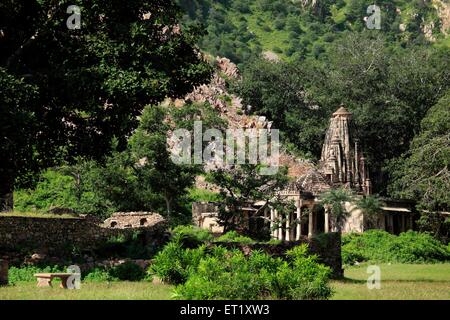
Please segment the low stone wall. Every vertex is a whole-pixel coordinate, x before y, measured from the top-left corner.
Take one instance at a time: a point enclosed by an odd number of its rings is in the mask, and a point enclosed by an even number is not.
[[[338,233],[327,233],[312,238],[302,237],[299,241],[291,242],[284,242],[280,244],[265,244],[263,243],[247,244],[224,242],[216,242],[212,245],[220,245],[230,249],[233,248],[241,250],[244,254],[248,255],[254,250],[261,250],[275,257],[285,257],[286,251],[301,244],[308,244],[309,250],[311,254],[316,254],[318,257],[320,262],[330,267],[334,278],[339,278],[343,276],[341,252],[341,235]]]
[[[90,219],[84,218],[45,218],[23,217],[9,217],[0,215],[0,257],[2,252],[26,251],[31,252],[44,252],[53,255],[69,255],[75,252],[85,252],[96,249],[112,237],[116,237],[120,235],[128,237],[138,230],[145,232],[147,241],[158,241],[162,236],[166,230],[166,226],[165,222],[161,222],[154,225],[140,228],[118,229],[106,228],[99,225]]]

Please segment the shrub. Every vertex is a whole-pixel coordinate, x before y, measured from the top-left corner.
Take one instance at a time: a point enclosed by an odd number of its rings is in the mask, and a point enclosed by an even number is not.
[[[370,230],[362,234],[351,234],[343,236],[342,249],[342,259],[344,264],[352,264],[358,261],[386,262],[397,263],[432,263],[450,260],[450,254],[447,248],[440,242],[427,233],[420,233],[413,231],[409,231],[396,236],[380,230]]]
[[[179,241],[173,241],[166,245],[162,251],[157,254],[149,270],[149,275],[156,275],[164,282],[172,284],[179,284],[183,283],[187,280],[189,272],[197,267],[202,257],[204,257],[206,248],[204,246],[194,249],[184,249]]]
[[[111,237],[104,243],[95,250],[96,254],[101,257],[124,257],[132,259],[148,259],[152,257],[158,249],[155,245],[148,245],[144,239],[145,235],[140,231],[135,231],[127,236],[121,235]]]
[[[221,236],[216,239],[217,242],[232,242],[246,244],[250,244],[255,242],[254,240],[249,237],[248,237],[241,235],[235,231],[230,231],[225,234]]]
[[[83,277],[83,280],[89,282],[106,282],[117,281],[118,279],[113,277],[105,268],[94,268],[87,274]]]
[[[253,299],[272,298],[285,299],[326,299],[333,293],[328,285],[330,269],[317,263],[317,256],[307,256],[307,245],[296,248],[288,252],[288,261],[284,261],[279,258],[275,258],[256,250],[248,257],[238,250],[229,250],[219,247],[199,261],[197,268],[191,269],[186,282],[176,287],[173,297],[181,299]]]
[[[37,280],[34,276],[35,273],[50,273],[65,272],[62,267],[56,266],[47,266],[42,268],[34,266],[29,266],[18,268],[13,266],[9,268],[8,276],[10,284],[14,284],[20,282],[32,282]]]
[[[205,242],[212,241],[213,237],[209,231],[196,227],[190,225],[186,226],[184,224],[173,229],[172,233],[173,237],[173,241],[178,242],[184,247],[190,248],[194,248],[200,245]]]
[[[128,261],[124,263],[114,267],[109,270],[109,273],[112,278],[117,278],[118,280],[127,281],[139,281],[144,279],[146,275],[145,271],[139,266],[132,262]]]
[[[264,294],[269,294],[271,284],[270,273],[261,271],[265,269],[252,270],[249,262],[251,258],[247,258],[238,250],[228,251],[224,257],[209,256],[202,259],[199,264],[197,270],[191,274],[185,284],[178,286],[175,290],[175,297],[183,299],[256,299],[260,297]]]

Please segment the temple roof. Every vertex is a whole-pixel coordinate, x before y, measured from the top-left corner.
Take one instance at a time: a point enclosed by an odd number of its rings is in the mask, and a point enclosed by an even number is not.
[[[333,114],[334,118],[336,116],[344,116],[348,115],[349,116],[353,114],[347,110],[344,106],[342,106],[334,113]]]
[[[328,190],[331,188],[330,184],[326,180],[322,174],[315,169],[310,169],[309,171],[298,178],[295,183],[298,190],[310,192],[317,195],[318,194]]]

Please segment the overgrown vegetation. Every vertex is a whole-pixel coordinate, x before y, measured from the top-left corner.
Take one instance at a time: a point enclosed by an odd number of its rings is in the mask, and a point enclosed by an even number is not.
[[[383,263],[432,263],[450,261],[450,253],[449,248],[428,234],[409,231],[396,236],[380,230],[370,230],[361,234],[348,234],[343,236],[342,241],[342,258],[344,264],[352,264],[365,261]]]
[[[331,272],[329,268],[318,263],[316,256],[307,256],[307,245],[298,246],[287,253],[288,260],[284,261],[279,258],[274,258],[264,253],[256,251],[251,253],[248,257],[238,250],[229,250],[219,246],[208,248],[203,245],[195,249],[185,248],[177,241],[173,241],[166,246],[155,258],[149,272],[157,276],[165,282],[178,285],[174,292],[174,297],[180,299],[261,299],[266,298],[289,299],[327,299],[333,294],[327,283]]]

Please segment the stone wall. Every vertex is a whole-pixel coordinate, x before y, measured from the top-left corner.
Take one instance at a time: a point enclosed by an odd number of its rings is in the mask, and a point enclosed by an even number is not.
[[[330,267],[334,278],[339,278],[343,276],[341,252],[341,237],[339,233],[329,233],[323,234],[311,238],[303,237],[298,241],[284,242],[280,244],[267,244],[261,243],[249,244],[245,244],[225,242],[216,242],[212,245],[220,245],[230,249],[232,248],[236,248],[240,250],[245,254],[249,254],[254,250],[261,250],[275,257],[284,257],[287,250],[292,249],[292,248],[301,244],[308,244],[310,253],[318,256],[320,262]]]
[[[122,235],[127,237],[131,235],[137,230],[145,231],[147,239],[154,238],[156,242],[157,239],[162,237],[166,229],[166,223],[162,221],[151,226],[147,226],[140,228],[119,229],[107,228],[101,226],[91,219],[83,218],[45,218],[23,217],[9,217],[0,215],[0,257],[2,252],[20,251],[37,252],[42,252],[59,255],[70,254],[75,251],[82,252],[93,250],[105,243],[108,239]]]
[[[8,283],[8,261],[0,259],[0,286],[9,284]]]

